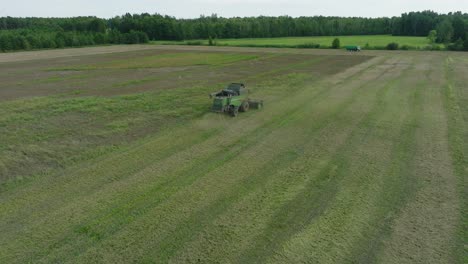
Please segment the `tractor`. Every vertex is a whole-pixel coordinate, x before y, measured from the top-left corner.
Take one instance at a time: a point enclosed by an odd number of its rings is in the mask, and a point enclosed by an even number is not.
[[[361,51],[361,47],[359,46],[345,46],[345,49],[348,51],[358,52]]]
[[[259,109],[263,108],[263,101],[259,100],[255,100],[249,99],[248,94],[248,90],[243,83],[231,83],[224,89],[220,91],[210,94],[210,98],[213,98],[213,104],[211,110],[218,113],[227,113],[234,117],[238,116],[238,112],[247,112],[250,108]]]

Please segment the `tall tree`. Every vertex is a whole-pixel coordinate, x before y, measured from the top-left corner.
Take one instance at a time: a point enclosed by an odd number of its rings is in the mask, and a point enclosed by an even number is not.
[[[104,20],[96,18],[92,20],[91,20],[90,24],[89,22],[88,30],[94,32],[100,33],[104,33],[106,30],[106,25],[104,21]]]
[[[453,27],[453,40],[464,39],[466,35],[468,30],[468,26],[465,21],[461,18],[462,17],[458,15],[456,16],[455,16],[452,23]]]
[[[437,39],[437,31],[435,30],[431,30],[428,35],[428,37],[427,37],[431,44],[435,43]]]
[[[452,24],[448,18],[447,18],[444,20],[439,24],[438,24],[436,29],[437,31],[437,35],[439,42],[446,43],[450,43],[452,39],[454,31]]]

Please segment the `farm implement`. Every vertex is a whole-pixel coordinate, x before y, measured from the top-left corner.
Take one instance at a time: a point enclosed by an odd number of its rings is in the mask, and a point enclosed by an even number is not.
[[[348,51],[358,52],[361,51],[361,47],[360,46],[356,46],[352,45],[354,46],[345,46],[345,49]]]
[[[255,109],[259,109],[263,108],[263,100],[253,100],[248,97],[248,90],[243,83],[232,83],[224,89],[220,91],[210,94],[210,98],[213,98],[213,104],[211,110],[214,112],[223,113],[227,113],[234,117],[238,115],[238,112],[247,112],[250,108]]]

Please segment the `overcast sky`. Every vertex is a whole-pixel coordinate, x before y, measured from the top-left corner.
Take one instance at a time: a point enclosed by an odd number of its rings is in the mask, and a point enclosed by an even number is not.
[[[321,0],[317,1],[309,0],[187,0],[75,0],[15,0],[11,1],[0,0],[0,16],[7,16],[24,17],[28,16],[43,17],[97,16],[107,18],[128,13],[156,13],[165,14],[181,18],[195,18],[202,14],[209,15],[215,13],[222,17],[245,16],[253,16],[266,15],[271,16],[288,15],[293,17],[322,15],[327,16],[355,16],[370,17],[397,16],[404,12],[428,10],[432,10],[441,13],[456,11],[468,12],[468,0],[393,0],[389,1],[365,0]]]

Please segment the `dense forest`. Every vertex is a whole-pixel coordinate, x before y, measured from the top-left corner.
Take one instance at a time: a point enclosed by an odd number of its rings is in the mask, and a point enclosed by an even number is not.
[[[275,17],[267,17],[223,18],[216,15],[208,16],[202,16],[196,19],[177,19],[173,17],[156,14],[128,14],[108,19],[102,19],[94,17],[54,18],[24,18],[4,17],[0,18],[0,50],[4,51],[49,48],[76,47],[103,44],[127,44],[146,43],[151,40],[181,40],[219,38],[250,38],[306,36],[366,35],[388,34],[406,36],[427,36],[432,42],[445,43],[449,49],[458,50],[468,50],[468,14],[460,12],[441,14],[429,11],[404,13],[400,17],[384,18],[332,17],[317,16],[313,17],[301,17],[295,18],[287,16]]]

